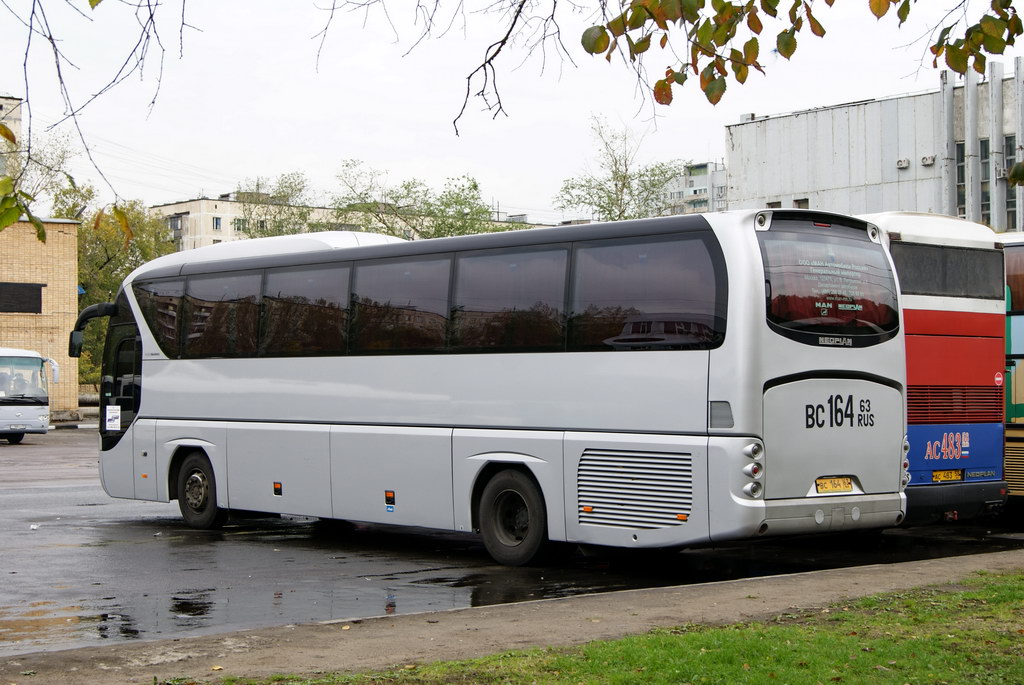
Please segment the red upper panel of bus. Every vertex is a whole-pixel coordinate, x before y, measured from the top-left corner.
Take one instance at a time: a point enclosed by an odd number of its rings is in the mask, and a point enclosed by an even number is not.
[[[1005,318],[1004,314],[904,309],[904,332],[909,335],[966,336],[994,337],[1003,338],[1005,331]]]
[[[906,339],[907,355],[907,381],[909,385],[948,386],[981,386],[994,387],[1002,383],[1002,375],[1005,369],[1003,338],[991,338],[948,336],[930,336],[908,335]]]

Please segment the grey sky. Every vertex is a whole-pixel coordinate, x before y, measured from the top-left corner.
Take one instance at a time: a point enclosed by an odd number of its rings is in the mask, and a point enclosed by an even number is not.
[[[643,160],[721,160],[725,154],[725,125],[737,122],[743,113],[772,114],[938,88],[938,73],[930,68],[926,26],[940,16],[944,2],[915,3],[909,25],[897,31],[895,16],[876,22],[864,0],[816,6],[815,14],[830,33],[822,40],[805,31],[791,64],[761,45],[767,77],[753,72],[746,86],[731,84],[721,104],[710,106],[694,82],[677,91],[672,107],[643,103],[630,70],[620,61],[589,57],[579,46],[579,33],[590,23],[585,16],[563,18],[563,40],[576,65],[551,52],[530,56],[514,46],[502,60],[499,87],[508,115],[494,119],[472,98],[456,135],[451,122],[461,107],[466,75],[478,64],[484,47],[499,35],[495,22],[474,14],[456,20],[446,36],[412,47],[419,32],[412,24],[412,2],[391,2],[397,36],[380,13],[335,15],[317,64],[318,34],[328,14],[309,1],[224,0],[187,3],[183,46],[179,46],[179,7],[164,5],[160,34],[165,49],[161,87],[151,108],[160,60],[154,45],[144,78],[132,77],[88,107],[79,119],[98,163],[122,197],[154,204],[232,191],[244,178],[302,170],[324,196],[336,189],[334,178],[342,159],[353,158],[389,172],[392,182],[416,176],[439,188],[447,177],[469,174],[480,182],[485,200],[509,214],[526,213],[533,222],[574,217],[550,209],[563,179],[580,174],[592,161],[589,118],[592,113],[647,134],[642,149]],[[47,2],[50,22],[63,37],[62,51],[77,68],[66,68],[65,77],[79,101],[107,81],[123,60],[138,33],[123,4],[108,0],[92,11],[85,0],[72,0],[85,17],[74,14],[63,2]],[[38,135],[63,112],[47,46],[36,40],[29,61],[29,94]],[[0,9],[6,39],[0,45],[0,92],[25,97],[22,69],[25,30],[5,7]],[[102,185],[83,158],[76,163],[76,178]],[[647,69],[655,74],[670,63],[652,48]],[[29,0],[6,0],[16,12],[25,12]],[[1019,47],[1003,59],[1009,70]]]

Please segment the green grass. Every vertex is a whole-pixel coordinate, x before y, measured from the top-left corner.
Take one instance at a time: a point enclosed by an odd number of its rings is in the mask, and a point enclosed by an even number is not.
[[[353,675],[326,674],[312,679],[289,676],[260,680],[229,678],[219,681],[225,685],[268,685],[273,682],[294,685],[395,685],[576,683],[716,684],[720,683],[853,684],[1024,683],[1024,574],[1002,575],[983,574],[954,587],[928,588],[873,597],[824,609],[784,615],[766,623],[747,623],[715,628],[687,625],[610,642],[597,642],[575,648],[516,651],[474,660],[425,664],[393,672]]]

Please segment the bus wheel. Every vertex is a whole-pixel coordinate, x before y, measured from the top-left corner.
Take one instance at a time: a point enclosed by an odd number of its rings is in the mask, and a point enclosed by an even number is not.
[[[24,437],[25,433],[12,433],[5,436],[9,443],[13,445],[20,444]]]
[[[179,506],[183,518],[188,526],[198,529],[210,529],[220,527],[227,520],[228,511],[216,506],[216,483],[212,467],[207,457],[200,452],[193,452],[186,457],[179,472],[177,489]]]
[[[547,526],[545,506],[542,496],[532,479],[520,471],[510,469],[499,472],[488,482],[482,493],[479,509],[480,527],[485,545],[492,558],[503,565],[520,566],[527,564],[535,558],[547,542]]]

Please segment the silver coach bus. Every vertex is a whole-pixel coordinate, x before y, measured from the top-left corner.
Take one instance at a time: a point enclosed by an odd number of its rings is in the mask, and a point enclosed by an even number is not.
[[[186,523],[199,529],[221,525],[231,509],[479,532],[493,559],[508,565],[529,564],[549,540],[637,548],[672,548],[766,535],[894,526],[905,516],[905,367],[897,291],[890,261],[873,227],[853,218],[815,212],[774,210],[682,216],[407,242],[359,233],[323,233],[227,243],[161,257],[132,272],[115,301],[82,311],[70,343],[74,354],[89,319],[109,316],[101,394],[101,477],[106,492],[115,497],[178,502]]]

